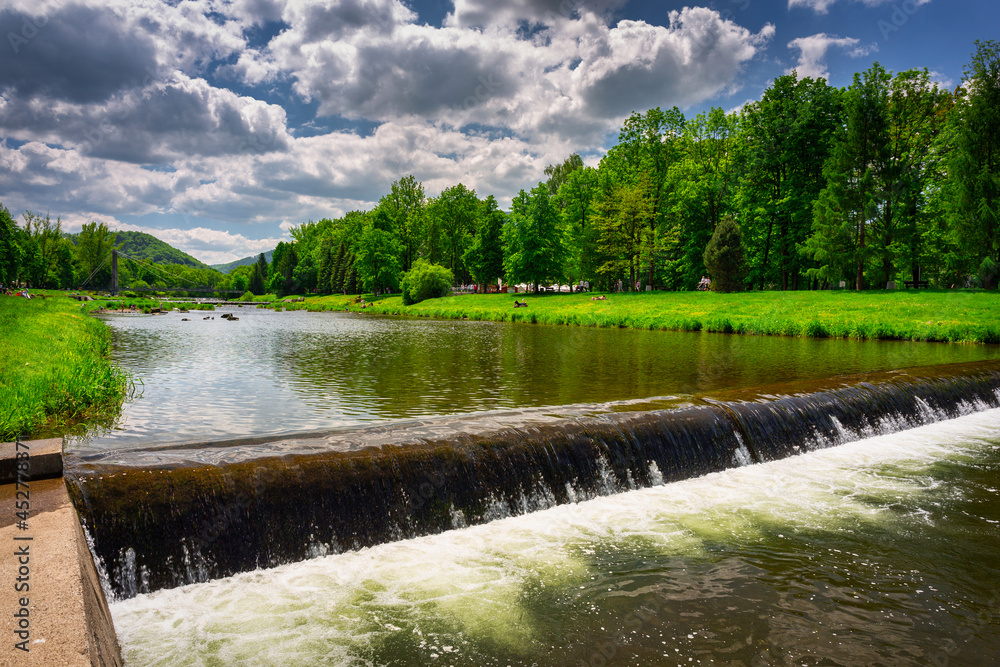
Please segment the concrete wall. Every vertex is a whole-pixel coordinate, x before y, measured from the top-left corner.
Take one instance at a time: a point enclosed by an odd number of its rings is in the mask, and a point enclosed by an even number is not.
[[[0,487],[0,628],[0,665],[67,666],[117,666],[123,664],[109,609],[77,513],[70,500],[62,477],[61,458],[57,467],[53,467],[50,454],[54,441],[28,442],[29,475],[20,475],[20,485],[5,479]],[[2,445],[2,454],[16,453],[12,442]],[[1,470],[16,470],[16,464],[4,459]],[[22,514],[25,501],[28,505],[26,520]]]

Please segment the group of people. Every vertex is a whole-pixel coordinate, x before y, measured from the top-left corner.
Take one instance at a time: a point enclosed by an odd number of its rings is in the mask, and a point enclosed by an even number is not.
[[[32,298],[27,288],[18,289],[0,284],[0,293],[6,296],[14,296],[23,297],[28,299]]]
[[[697,291],[705,291],[710,289],[711,285],[711,280],[707,277],[703,275],[696,287]]]

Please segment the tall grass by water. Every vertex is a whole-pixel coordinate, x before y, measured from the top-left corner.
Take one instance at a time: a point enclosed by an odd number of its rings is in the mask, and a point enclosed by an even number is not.
[[[0,437],[4,442],[14,438],[56,434],[73,423],[92,420],[106,422],[114,419],[134,386],[130,376],[114,364],[110,358],[111,332],[106,326],[84,314],[81,304],[65,296],[53,295],[46,298],[0,297],[0,336],[5,351],[0,358]]]
[[[707,292],[662,292],[607,294],[605,300],[591,300],[598,294],[497,295],[457,295],[404,306],[400,297],[390,297],[376,302],[367,312],[439,318],[530,322],[546,324],[792,336],[975,343],[1000,343],[1000,293],[977,291],[931,291],[862,292],[844,291],[757,292],[726,294]],[[527,301],[528,308],[513,308],[514,299]]]

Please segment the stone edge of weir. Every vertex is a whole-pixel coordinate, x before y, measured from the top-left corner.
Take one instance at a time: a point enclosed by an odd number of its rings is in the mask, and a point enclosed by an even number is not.
[[[0,550],[0,646],[0,665],[21,665],[121,666],[123,662],[109,607],[77,511],[70,500],[62,474],[62,438],[52,439],[0,444]],[[18,516],[19,502],[28,504],[26,521]],[[27,461],[27,470],[18,468],[19,461]],[[18,452],[28,454],[19,458]]]

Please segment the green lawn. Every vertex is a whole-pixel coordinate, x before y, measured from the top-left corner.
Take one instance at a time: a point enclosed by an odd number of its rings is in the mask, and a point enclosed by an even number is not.
[[[592,294],[506,295],[461,295],[426,301],[406,307],[399,296],[377,301],[367,312],[441,318],[516,321],[551,324],[738,333],[746,334],[979,343],[1000,343],[1000,293],[976,291],[921,291],[890,292],[814,291],[719,294],[708,292],[664,292],[607,294],[607,301],[591,301]],[[515,299],[528,301],[528,308],[513,308]],[[314,299],[307,299],[303,306],[308,307]]]
[[[85,315],[80,303],[55,291],[47,298],[0,297],[0,337],[3,341],[3,354],[0,358],[0,439],[8,441],[16,436],[26,437],[59,432],[63,426],[83,420],[107,421],[114,418],[132,387],[130,377],[111,362],[110,355],[111,332],[103,323]]]

